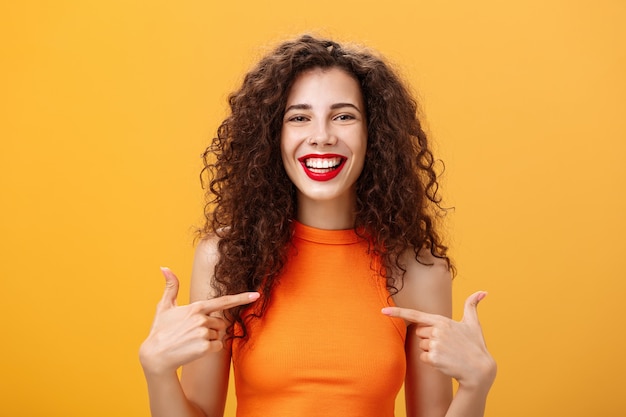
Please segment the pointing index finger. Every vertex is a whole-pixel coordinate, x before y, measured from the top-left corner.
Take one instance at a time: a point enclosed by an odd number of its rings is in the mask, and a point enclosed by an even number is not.
[[[437,323],[439,316],[411,309],[396,307],[385,307],[380,311],[384,314],[393,317],[397,317],[414,323],[431,326]]]
[[[201,301],[202,305],[202,309],[205,314],[209,314],[209,313],[223,310],[242,305],[248,304],[257,300],[261,295],[257,292],[246,292],[232,295],[227,295],[215,298],[209,300]]]

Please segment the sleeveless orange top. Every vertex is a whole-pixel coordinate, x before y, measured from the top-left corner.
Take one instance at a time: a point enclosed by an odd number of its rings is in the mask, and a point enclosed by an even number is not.
[[[325,416],[390,417],[394,415],[395,399],[404,379],[406,364],[404,347],[406,328],[403,320],[382,315],[380,309],[393,303],[383,278],[378,274],[381,262],[367,253],[369,242],[358,237],[353,230],[321,230],[295,223],[294,249],[273,291],[268,309],[262,318],[251,322],[249,326],[250,335],[247,343],[237,339],[233,341],[232,352],[239,417],[290,417]]]

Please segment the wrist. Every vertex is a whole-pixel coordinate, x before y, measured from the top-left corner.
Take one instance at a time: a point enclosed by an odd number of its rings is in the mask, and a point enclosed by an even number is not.
[[[140,347],[139,354],[139,360],[146,378],[151,377],[157,378],[162,377],[169,377],[172,375],[176,375],[176,368],[171,368],[165,365],[163,359],[160,355],[155,355],[145,344]]]
[[[476,365],[472,373],[471,377],[456,380],[459,382],[459,389],[470,391],[482,392],[486,395],[494,382],[497,372],[497,364],[490,355],[489,357],[477,364]]]

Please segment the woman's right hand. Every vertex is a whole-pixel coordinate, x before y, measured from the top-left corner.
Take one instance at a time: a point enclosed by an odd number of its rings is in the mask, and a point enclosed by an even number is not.
[[[140,361],[146,374],[155,375],[163,375],[175,373],[179,367],[201,357],[210,352],[216,352],[223,348],[222,340],[227,323],[218,315],[222,310],[249,303],[259,299],[259,293],[249,292],[224,296],[207,300],[198,301],[182,306],[178,306],[176,301],[179,288],[178,278],[167,268],[161,268],[166,281],[166,287],[162,298],[157,306],[156,313],[150,333],[141,346],[139,351]]]

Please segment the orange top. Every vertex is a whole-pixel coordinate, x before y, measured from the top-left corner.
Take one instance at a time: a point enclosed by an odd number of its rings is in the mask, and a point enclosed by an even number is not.
[[[332,231],[316,229],[296,223],[293,243],[295,247],[272,294],[269,306],[263,317],[249,324],[250,336],[247,342],[235,339],[232,351],[238,407],[237,417],[283,417],[332,416],[393,417],[395,399],[404,379],[406,366],[404,346],[406,329],[403,320],[382,315],[380,309],[393,303],[384,280],[378,273],[380,262],[367,253],[368,242],[360,238],[351,230]]]

